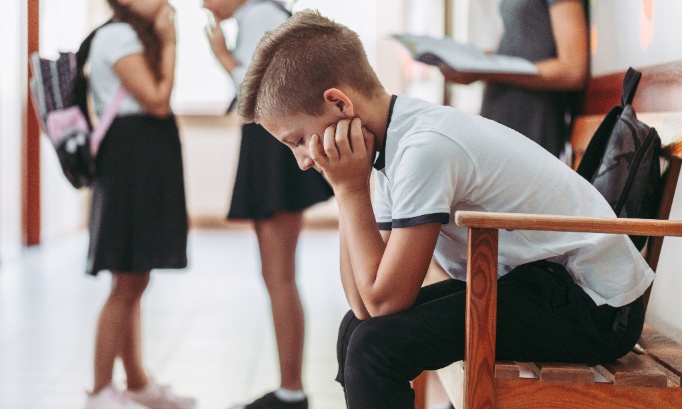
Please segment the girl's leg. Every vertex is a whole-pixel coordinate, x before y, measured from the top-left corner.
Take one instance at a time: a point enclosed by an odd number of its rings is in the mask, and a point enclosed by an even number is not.
[[[148,271],[144,278],[140,277],[134,285],[138,288],[134,290],[139,292],[139,296],[132,304],[128,321],[124,323],[124,334],[118,354],[122,361],[125,369],[128,389],[140,389],[147,385],[148,378],[142,358],[141,302],[141,298],[151,276]]]
[[[281,387],[292,390],[303,390],[301,375],[304,335],[304,320],[303,311],[295,279],[295,256],[297,243],[302,225],[302,212],[280,212],[274,214],[269,220],[256,220],[255,225],[260,251],[263,278],[270,298],[280,366]]]
[[[112,275],[112,286],[111,291],[100,313],[97,326],[94,365],[94,379],[93,394],[98,392],[112,382],[114,362],[117,355],[122,355],[127,373],[132,369],[133,378],[140,375],[134,372],[139,369],[144,373],[141,363],[139,324],[140,300],[149,280],[149,272],[142,274],[123,274],[115,271]],[[129,341],[133,337],[137,337],[137,341]],[[133,330],[136,326],[138,330]]]

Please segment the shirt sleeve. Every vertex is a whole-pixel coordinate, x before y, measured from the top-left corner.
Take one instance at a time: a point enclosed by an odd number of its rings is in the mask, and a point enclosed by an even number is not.
[[[245,76],[247,68],[251,61],[258,43],[265,33],[277,27],[286,20],[288,16],[281,10],[277,7],[266,2],[262,2],[253,6],[253,8],[248,14],[239,26],[238,43],[237,48],[240,50],[234,54],[241,56],[241,60],[238,61],[240,65],[233,70],[232,77],[236,87],[239,87]]]
[[[132,26],[126,23],[114,23],[102,28],[106,30],[105,45],[107,51],[104,58],[107,64],[112,66],[120,59],[128,55],[142,53],[144,48]]]
[[[449,223],[453,205],[466,199],[466,188],[474,176],[473,165],[468,155],[459,145],[442,135],[431,132],[424,132],[419,134],[410,136],[398,150],[394,161],[398,161],[391,188],[392,206],[392,228],[399,228],[434,222],[445,224]]]
[[[388,185],[388,181],[384,173],[380,171],[375,171],[374,195],[373,206],[374,211],[379,230],[391,230],[392,226],[390,191]]]

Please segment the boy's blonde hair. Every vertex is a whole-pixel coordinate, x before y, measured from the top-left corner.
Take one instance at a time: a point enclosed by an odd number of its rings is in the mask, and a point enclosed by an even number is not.
[[[316,11],[306,10],[297,13],[277,28],[267,33],[258,44],[251,63],[239,90],[238,101],[238,112],[245,122],[256,122],[265,116],[275,116],[299,114],[321,115],[323,105],[323,94],[327,89],[346,85],[368,97],[372,97],[384,90],[369,63],[358,35],[347,27],[325,18]]]

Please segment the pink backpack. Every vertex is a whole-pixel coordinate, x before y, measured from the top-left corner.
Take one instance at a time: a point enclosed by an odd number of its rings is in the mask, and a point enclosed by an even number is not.
[[[86,81],[83,70],[97,28],[82,43],[77,53],[68,52],[60,54],[57,60],[42,59],[36,52],[31,55],[31,71],[33,75],[30,81],[30,87],[36,113],[44,133],[48,136],[56,152],[62,169],[69,182],[76,188],[90,185],[95,175],[94,160],[103,138],[115,117],[121,102],[127,93],[122,85],[96,126],[92,128],[88,115],[86,88]]]

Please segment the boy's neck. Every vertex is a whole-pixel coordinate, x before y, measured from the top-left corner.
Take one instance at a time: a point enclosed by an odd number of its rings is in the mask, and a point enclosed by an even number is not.
[[[388,115],[392,96],[386,92],[382,92],[381,94],[375,97],[369,98],[362,96],[354,97],[354,103],[356,111],[356,116],[361,118],[363,126],[369,130],[375,137],[374,149],[377,153],[383,146],[387,131]]]

